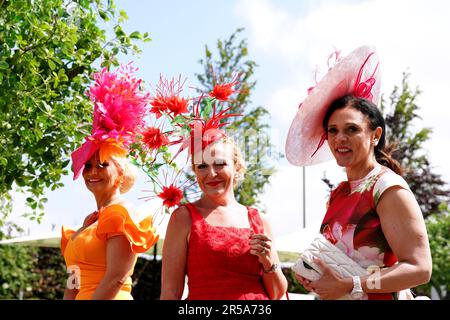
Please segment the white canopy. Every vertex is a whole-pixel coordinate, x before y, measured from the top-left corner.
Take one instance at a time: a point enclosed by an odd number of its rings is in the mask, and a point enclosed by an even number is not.
[[[281,236],[275,237],[275,243],[277,251],[290,252],[294,252],[299,253],[303,251],[313,240],[319,231],[319,226],[313,225],[312,226],[298,230],[294,232]]]
[[[57,230],[48,232],[36,235],[26,236],[9,239],[4,240],[0,241],[0,245],[6,244],[25,245],[33,246],[48,247],[59,247],[60,245],[61,234],[61,230]]]

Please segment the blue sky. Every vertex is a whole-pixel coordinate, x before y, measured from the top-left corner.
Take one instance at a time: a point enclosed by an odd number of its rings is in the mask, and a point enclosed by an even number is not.
[[[155,84],[161,73],[169,77],[180,74],[188,78],[189,85],[196,85],[194,74],[202,71],[198,60],[203,57],[205,43],[213,49],[218,39],[227,39],[237,28],[244,27],[243,37],[247,38],[249,46],[249,57],[259,65],[253,78],[258,82],[252,98],[254,106],[262,105],[269,109],[273,141],[280,152],[284,152],[284,140],[298,105],[306,95],[306,89],[314,83],[313,72],[317,66],[324,68],[328,54],[336,47],[345,55],[360,45],[371,44],[378,48],[382,71],[382,92],[388,96],[394,85],[400,84],[403,71],[411,71],[410,85],[420,87],[423,92],[418,101],[422,121],[416,126],[433,128],[434,133],[427,146],[431,162],[446,181],[450,181],[450,169],[447,163],[448,151],[443,146],[448,145],[450,108],[444,94],[450,86],[450,66],[448,37],[450,23],[446,15],[450,10],[448,1],[390,0],[355,1],[235,0],[193,1],[171,0],[162,1],[116,0],[117,7],[126,11],[129,19],[125,24],[125,30],[149,32],[153,41],[140,45],[143,51],[141,58],[126,58],[123,62],[135,61],[145,82]],[[261,196],[262,206],[269,213],[276,236],[302,228],[301,169],[290,165],[284,160],[277,161],[278,173],[271,178],[271,184]],[[65,188],[47,194],[49,199],[42,226],[16,219],[34,234],[46,231],[63,224],[73,226],[82,222],[84,217],[96,208],[94,199],[85,188],[81,179],[73,183],[70,177],[64,177]],[[345,178],[344,172],[331,161],[323,165],[307,168],[307,225],[320,222],[325,212],[326,188],[320,179],[325,173],[334,183]],[[145,187],[145,179],[141,179],[129,198],[139,204],[138,198]],[[22,197],[18,196],[15,205],[16,216],[23,210]]]

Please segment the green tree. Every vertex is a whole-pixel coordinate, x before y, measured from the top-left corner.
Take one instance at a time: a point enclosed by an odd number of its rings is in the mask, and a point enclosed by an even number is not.
[[[37,280],[38,276],[36,273],[32,272],[36,257],[36,248],[32,248],[21,246],[2,245],[0,249],[0,299],[13,299],[26,298],[32,290],[32,284]]]
[[[386,122],[386,132],[387,142],[394,146],[393,156],[402,166],[404,170],[404,177],[415,195],[423,213],[424,217],[441,212],[441,203],[449,203],[450,199],[450,192],[446,183],[439,174],[432,172],[433,168],[428,159],[428,155],[424,147],[432,132],[431,128],[423,128],[417,131],[413,129],[414,120],[421,118],[418,114],[419,108],[416,101],[421,92],[418,88],[412,89],[408,82],[409,74],[404,72],[401,89],[396,86],[390,95],[388,107],[383,100],[381,106]]]
[[[430,215],[426,220],[427,229],[429,237],[431,253],[432,254],[433,268],[431,280],[428,284],[420,286],[416,289],[420,293],[424,293],[429,296],[431,292],[431,288],[434,287],[439,295],[440,299],[450,299],[450,241],[449,237],[450,233],[450,209],[448,205],[442,204],[439,209],[441,214]]]
[[[206,44],[205,49],[205,58],[198,61],[203,67],[203,73],[195,75],[202,87],[198,91],[205,92],[210,92],[217,83],[227,83],[232,81],[234,75],[240,74],[239,92],[229,100],[230,113],[242,114],[241,117],[227,119],[230,123],[227,127],[227,132],[231,134],[240,146],[247,165],[247,172],[244,179],[237,189],[236,198],[239,202],[245,205],[253,205],[258,203],[258,195],[262,192],[270,177],[274,172],[274,168],[267,161],[271,145],[270,138],[267,132],[269,126],[264,119],[269,113],[263,106],[251,108],[251,94],[256,85],[256,81],[252,79],[254,68],[258,66],[254,61],[247,58],[248,52],[246,39],[239,40],[238,36],[244,29],[238,29],[226,40],[217,40],[217,58]]]
[[[149,41],[148,33],[142,34],[137,31],[127,34],[122,27],[127,18],[126,14],[123,10],[118,11],[113,1],[91,0],[72,1],[68,0],[20,0],[12,1],[0,0],[0,178],[0,203],[3,216],[0,220],[0,229],[11,208],[11,190],[28,194],[26,201],[30,210],[26,215],[33,219],[40,219],[43,214],[43,206],[46,201],[44,194],[46,188],[55,189],[62,186],[61,176],[68,173],[69,155],[83,137],[90,133],[92,107],[85,93],[91,81],[90,76],[99,67],[118,66],[118,54],[138,53],[140,51],[134,40]],[[104,27],[107,22],[113,25],[111,36],[107,36],[107,32]]]

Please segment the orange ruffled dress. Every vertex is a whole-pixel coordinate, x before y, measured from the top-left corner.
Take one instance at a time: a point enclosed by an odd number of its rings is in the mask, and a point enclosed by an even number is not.
[[[126,208],[120,205],[112,205],[99,210],[98,221],[80,232],[72,239],[76,231],[62,227],[61,250],[66,262],[67,270],[77,270],[79,273],[79,281],[80,287],[76,299],[79,300],[91,299],[95,291],[102,279],[106,271],[106,244],[108,238],[119,235],[124,235],[129,240],[132,251],[136,253],[141,253],[147,251],[157,242],[159,237],[152,225],[151,217],[146,218],[137,224],[132,220]],[[129,272],[129,276],[115,298],[117,300],[129,300],[133,299],[131,295],[131,287],[132,283],[131,276],[134,269],[134,264]]]

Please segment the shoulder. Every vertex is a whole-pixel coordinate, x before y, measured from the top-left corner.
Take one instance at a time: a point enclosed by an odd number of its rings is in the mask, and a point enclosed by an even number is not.
[[[411,191],[407,182],[402,177],[391,170],[389,168],[383,167],[382,171],[379,176],[374,186],[373,194],[375,205],[377,205],[380,200],[382,195],[386,193],[388,190],[391,191],[395,189],[404,189],[409,192]]]
[[[190,227],[191,221],[191,215],[188,208],[184,205],[181,206],[174,210],[170,217],[169,224],[178,228],[182,228],[186,227],[186,228]]]
[[[185,218],[189,217],[190,219],[190,212],[187,206],[186,205],[182,205],[173,211],[172,216],[184,217]],[[182,219],[181,217],[180,219]]]
[[[167,227],[165,235],[164,243],[164,247],[163,251],[168,249],[166,247],[172,247],[176,243],[186,243],[186,239],[188,239],[191,231],[191,227],[192,221],[190,213],[188,209],[184,204],[176,209],[170,214],[170,218]]]
[[[407,183],[402,176],[399,175],[390,169],[386,167],[382,167],[382,169],[379,175],[379,177],[376,183],[376,184],[380,185],[381,184],[396,184],[403,185],[408,188],[409,188]]]
[[[99,214],[98,223],[96,231],[96,235],[101,239],[108,239],[119,236],[123,236],[130,242],[132,251],[136,253],[145,252],[158,241],[159,236],[152,222],[152,214],[148,214],[144,217],[139,215],[132,205],[124,203],[114,204],[103,209]]]

